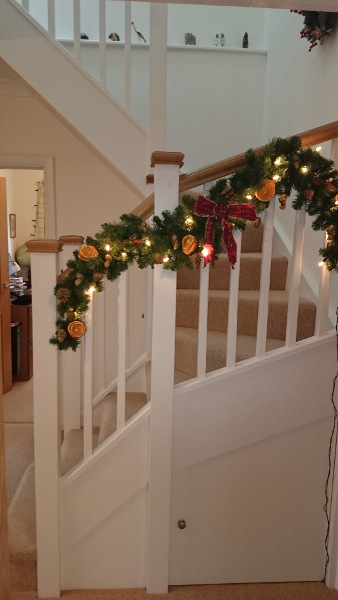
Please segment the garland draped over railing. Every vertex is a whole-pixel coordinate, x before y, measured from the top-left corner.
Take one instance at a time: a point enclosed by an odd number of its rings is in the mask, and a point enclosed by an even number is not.
[[[119,223],[105,223],[99,233],[86,238],[86,245],[74,252],[72,259],[67,262],[67,270],[61,275],[55,288],[57,303],[56,332],[49,341],[61,350],[71,348],[75,351],[85,331],[85,316],[90,300],[88,290],[102,291],[104,278],[113,281],[135,261],[140,268],[162,264],[163,268],[175,271],[183,267],[196,268],[204,256],[204,263],[213,262],[222,250],[222,238],[233,266],[236,261],[236,250],[232,230],[245,228],[248,219],[257,227],[261,219],[255,215],[264,211],[273,197],[278,194],[281,209],[285,208],[287,197],[294,192],[292,206],[297,211],[304,205],[308,214],[314,218],[312,224],[313,229],[326,231],[326,245],[318,251],[329,271],[338,271],[338,173],[332,161],[323,157],[318,150],[301,149],[300,138],[294,137],[288,140],[278,138],[273,140],[258,154],[251,149],[245,153],[245,167],[227,179],[219,179],[210,190],[208,199],[184,196],[179,206],[172,212],[164,211],[161,216],[154,216],[151,225],[132,214],[123,214]]]

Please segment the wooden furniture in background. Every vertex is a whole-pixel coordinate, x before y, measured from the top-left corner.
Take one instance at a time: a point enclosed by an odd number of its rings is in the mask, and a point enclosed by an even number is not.
[[[33,374],[33,351],[32,328],[32,305],[14,305],[11,306],[11,316],[12,322],[20,322],[22,327],[21,334],[22,345],[21,350],[21,370],[17,375],[13,375],[13,380],[29,380]]]

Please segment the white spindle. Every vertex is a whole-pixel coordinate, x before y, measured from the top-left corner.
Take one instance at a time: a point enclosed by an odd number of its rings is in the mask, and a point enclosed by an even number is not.
[[[267,328],[269,301],[270,275],[271,267],[272,247],[273,235],[274,219],[275,197],[270,202],[268,209],[265,212],[263,235],[262,258],[260,284],[260,291],[258,315],[256,353],[256,357],[261,357],[265,354],[266,346]]]
[[[106,85],[106,4],[105,0],[101,0],[99,3],[99,61],[100,83],[105,87]]]
[[[127,348],[127,272],[125,271],[119,276],[118,283],[118,372],[117,395],[117,430],[121,429],[124,425],[125,421],[125,403],[126,381],[126,370],[127,366],[126,362]]]
[[[88,459],[92,454],[93,444],[92,446],[93,418],[92,412],[93,406],[93,329],[92,325],[93,315],[93,290],[89,290],[88,292],[90,299],[88,310],[86,314],[86,333],[83,342],[84,349],[83,370],[83,406],[84,450],[83,454],[84,460]]]
[[[200,378],[204,377],[206,373],[206,360],[207,338],[208,303],[209,279],[209,271],[210,269],[209,264],[204,268],[202,263],[200,271],[200,285],[199,308],[198,340],[197,353],[197,377]]]
[[[80,63],[81,53],[81,19],[80,4],[80,0],[73,0],[73,16],[74,21],[73,23],[74,41],[73,50],[74,56]]]
[[[229,298],[227,336],[226,367],[232,367],[235,365],[236,359],[237,333],[238,309],[239,275],[240,277],[240,259],[241,249],[242,233],[237,230],[234,234],[237,245],[237,262],[234,269],[231,269],[230,279]]]
[[[126,0],[125,5],[125,35],[124,58],[124,86],[125,106],[129,111],[131,108],[131,2]]]
[[[160,149],[166,149],[166,115],[167,93],[167,16],[168,6],[164,3],[150,2],[150,35],[149,58],[149,143],[150,151]]]
[[[286,337],[286,346],[289,347],[293,346],[296,342],[299,303],[301,276],[304,241],[305,216],[306,217],[305,207],[303,206],[300,210],[296,211],[295,219],[293,243],[291,273],[289,288],[287,320]]]
[[[55,38],[55,0],[48,0],[48,31],[51,36]]]
[[[329,302],[330,296],[330,285],[331,275],[329,270],[323,265],[321,268],[321,273],[319,287],[319,294],[316,312],[315,333],[316,336],[322,336],[327,333],[328,325]]]

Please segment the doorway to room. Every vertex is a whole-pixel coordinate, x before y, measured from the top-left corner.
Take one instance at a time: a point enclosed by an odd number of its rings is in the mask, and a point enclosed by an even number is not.
[[[11,389],[3,396],[6,466],[6,482],[9,530],[9,544],[11,567],[11,581],[12,589],[36,590],[36,562],[34,513],[34,425],[33,396],[32,331],[31,314],[33,295],[30,291],[30,279],[29,258],[25,252],[25,242],[36,237],[37,217],[37,207],[39,196],[44,195],[45,237],[55,237],[54,172],[53,157],[37,156],[0,156],[0,180],[5,182],[6,206],[2,212],[2,242],[5,237],[6,247],[1,245],[0,254],[7,269],[6,279],[1,278],[2,288],[0,292],[2,300],[8,290],[10,330],[13,322],[21,328],[21,351],[15,355],[22,368],[11,371]],[[22,536],[18,536],[15,527],[17,512],[22,512],[22,504],[25,508],[26,514],[31,514],[33,520],[29,528],[32,539],[27,541],[26,548],[19,548],[26,554],[26,568],[23,574],[19,563],[15,559]],[[4,283],[10,283],[14,280],[15,286],[8,289],[3,288]],[[12,359],[12,335],[10,335],[8,348]],[[32,492],[27,497],[27,489]],[[1,340],[1,349],[5,350]],[[31,504],[31,511],[26,510]]]

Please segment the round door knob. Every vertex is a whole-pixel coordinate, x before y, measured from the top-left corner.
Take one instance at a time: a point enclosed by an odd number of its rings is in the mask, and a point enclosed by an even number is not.
[[[180,529],[184,529],[186,528],[186,524],[185,520],[181,519],[178,522],[178,528]]]

